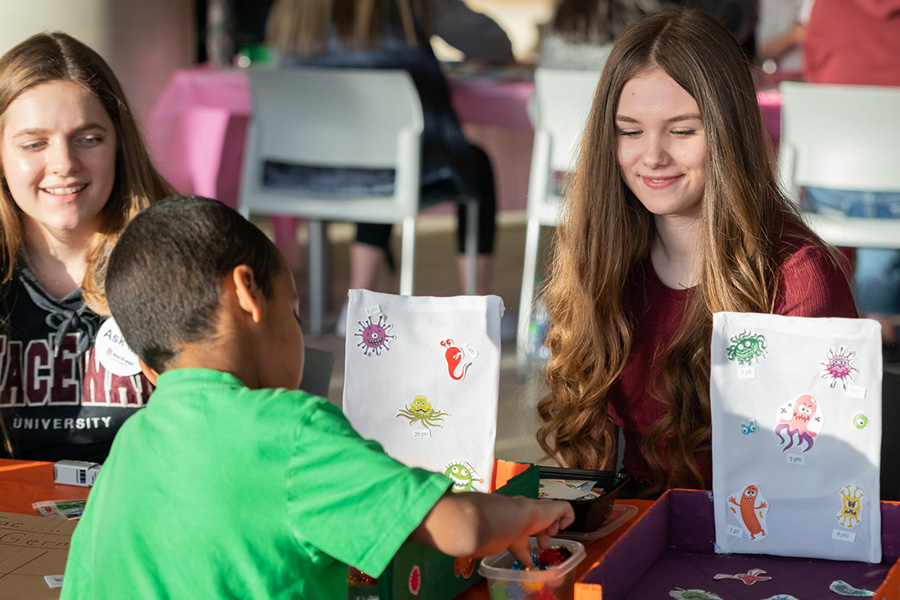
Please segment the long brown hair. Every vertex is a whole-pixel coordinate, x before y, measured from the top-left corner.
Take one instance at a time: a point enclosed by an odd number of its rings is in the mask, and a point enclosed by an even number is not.
[[[546,340],[551,356],[545,376],[550,391],[537,405],[542,424],[536,436],[543,449],[571,467],[604,468],[613,460],[615,427],[607,414],[610,390],[622,372],[631,350],[635,317],[629,312],[627,283],[647,257],[656,232],[653,218],[623,182],[617,161],[616,112],[624,83],[650,67],[659,66],[695,99],[702,115],[707,143],[707,181],[700,209],[700,280],[675,338],[654,360],[646,390],[669,411],[641,442],[641,452],[655,475],[657,489],[675,486],[697,487],[705,483],[695,456],[710,449],[709,385],[712,313],[717,311],[772,312],[779,264],[775,252],[775,242],[786,237],[817,240],[778,188],[771,158],[771,147],[763,127],[748,63],[731,34],[712,18],[697,10],[653,13],[642,18],[618,37],[602,74],[585,131],[581,153],[568,197],[569,217],[560,229],[546,297],[551,324]]]
[[[91,238],[88,258],[88,266],[82,286],[83,297],[90,307],[100,314],[108,314],[103,287],[106,258],[118,235],[130,219],[152,202],[174,193],[173,189],[154,168],[122,88],[112,71],[103,59],[86,45],[63,32],[37,34],[18,44],[0,57],[0,127],[4,126],[4,116],[8,107],[21,93],[40,84],[53,81],[67,81],[80,85],[99,99],[114,124],[117,141],[114,187],[100,215],[101,221],[100,230]],[[0,176],[0,256],[3,284],[12,278],[17,254],[24,243],[24,229],[21,211],[12,198],[4,176]]]
[[[272,7],[266,23],[266,42],[283,54],[305,56],[325,50],[329,31],[333,25],[344,46],[353,49],[367,49],[377,47],[389,22],[398,22],[402,25],[407,44],[412,48],[417,44],[416,25],[422,26],[426,40],[430,34],[431,14],[427,0],[276,0]]]

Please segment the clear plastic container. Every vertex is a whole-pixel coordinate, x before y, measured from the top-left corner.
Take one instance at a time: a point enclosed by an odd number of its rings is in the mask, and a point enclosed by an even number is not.
[[[479,568],[479,574],[486,578],[492,600],[507,600],[515,598],[517,600],[572,600],[574,594],[575,568],[585,557],[584,546],[578,541],[550,538],[551,547],[567,546],[573,554],[561,564],[552,566],[544,570],[513,570],[514,557],[507,551],[492,555],[483,559]],[[538,548],[536,540],[532,538],[531,545],[534,552],[539,554],[542,550]]]

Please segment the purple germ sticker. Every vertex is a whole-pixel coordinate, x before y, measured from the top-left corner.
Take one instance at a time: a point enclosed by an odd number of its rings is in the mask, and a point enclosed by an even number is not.
[[[353,334],[362,338],[357,347],[363,348],[364,355],[368,356],[372,354],[379,356],[383,350],[390,350],[390,346],[389,342],[397,338],[389,333],[393,326],[387,323],[387,319],[385,315],[381,314],[377,317],[377,321],[373,321],[373,316],[368,317],[367,321],[358,321],[359,330]]]

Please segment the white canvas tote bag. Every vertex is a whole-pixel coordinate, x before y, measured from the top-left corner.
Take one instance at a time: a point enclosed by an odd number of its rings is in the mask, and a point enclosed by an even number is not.
[[[349,290],[343,410],[354,427],[363,437],[379,441],[389,455],[408,465],[444,473],[453,479],[455,490],[489,491],[493,466],[499,386],[500,347],[500,320],[505,307],[498,296],[421,297],[392,295],[362,290]]]
[[[867,319],[782,317],[775,314],[715,313],[711,347],[711,401],[714,503],[717,553],[753,553],[874,562],[881,561],[879,482],[881,435],[881,396],[882,374],[880,324]]]

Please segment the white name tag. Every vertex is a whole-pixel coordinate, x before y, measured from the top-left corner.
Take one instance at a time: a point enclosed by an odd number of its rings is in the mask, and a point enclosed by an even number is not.
[[[95,341],[95,352],[102,366],[111,373],[118,376],[127,377],[135,375],[142,371],[136,354],[129,348],[114,319],[109,317],[101,326]]]

